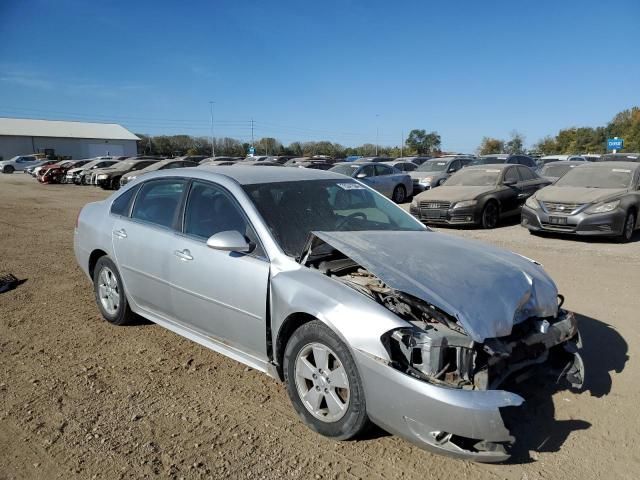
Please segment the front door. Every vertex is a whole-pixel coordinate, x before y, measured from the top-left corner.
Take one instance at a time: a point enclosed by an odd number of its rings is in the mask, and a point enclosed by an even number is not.
[[[189,192],[184,213],[183,232],[174,243],[169,269],[172,284],[171,297],[173,316],[178,322],[205,335],[251,355],[263,361],[267,360],[266,341],[266,326],[269,265],[252,227],[238,204],[226,190],[215,184],[202,181],[194,181]],[[248,254],[216,250],[206,246],[206,240],[215,233],[237,230],[257,246]]]

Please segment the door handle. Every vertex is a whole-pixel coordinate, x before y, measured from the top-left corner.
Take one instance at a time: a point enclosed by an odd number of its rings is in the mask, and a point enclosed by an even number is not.
[[[117,237],[122,239],[127,238],[127,234],[125,230],[124,229],[121,229],[113,231],[113,235]]]
[[[174,255],[181,259],[185,261],[189,261],[193,260],[193,257],[188,249],[185,249],[181,251],[176,250],[175,252],[174,250]]]

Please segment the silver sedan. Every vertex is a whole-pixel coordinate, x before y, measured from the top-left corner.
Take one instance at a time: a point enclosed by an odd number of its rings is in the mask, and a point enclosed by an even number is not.
[[[74,238],[76,260],[93,284],[97,305],[103,317],[114,325],[127,324],[137,314],[209,348],[285,382],[294,409],[310,429],[338,440],[356,437],[370,422],[435,452],[481,461],[502,461],[509,457],[506,447],[513,439],[502,420],[501,408],[521,406],[523,397],[503,389],[511,380],[556,367],[572,386],[581,387],[583,370],[578,350],[580,344],[575,315],[558,306],[556,286],[540,265],[524,257],[479,243],[431,231],[383,196],[356,180],[331,172],[298,168],[202,167],[154,172],[130,183],[104,201],[87,204],[78,217]]]
[[[413,181],[409,175],[389,165],[384,164],[380,162],[370,162],[366,163],[354,162],[344,162],[336,165],[329,170],[331,171],[355,178],[397,203],[402,203],[413,194]]]

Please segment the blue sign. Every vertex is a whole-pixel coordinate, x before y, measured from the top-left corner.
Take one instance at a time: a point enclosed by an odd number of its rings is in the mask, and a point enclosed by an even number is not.
[[[607,139],[607,150],[619,150],[623,148],[624,143],[623,139],[615,138],[611,139]]]
[[[254,155],[255,151],[255,149],[253,146],[249,148],[249,153],[250,155]]]

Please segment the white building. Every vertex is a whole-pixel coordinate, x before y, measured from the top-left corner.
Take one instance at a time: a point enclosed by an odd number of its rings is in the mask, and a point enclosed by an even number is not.
[[[6,160],[17,155],[36,153],[45,153],[60,156],[68,156],[74,159],[88,158],[105,155],[124,156],[134,156],[137,152],[137,142],[139,138],[120,125],[116,124],[79,122],[8,118],[0,118],[0,156]]]

